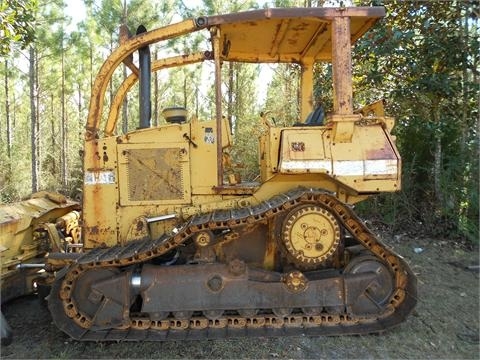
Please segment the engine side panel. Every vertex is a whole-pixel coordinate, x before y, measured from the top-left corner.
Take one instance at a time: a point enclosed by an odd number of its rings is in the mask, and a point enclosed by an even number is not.
[[[286,128],[282,130],[280,144],[280,156],[278,168],[279,173],[288,174],[317,173],[325,174],[332,179],[332,182],[339,182],[344,186],[360,193],[364,192],[369,193],[384,191],[395,191],[399,189],[401,178],[400,174],[401,160],[392,139],[382,123],[375,123],[371,124],[354,124],[351,141],[335,142],[332,135],[332,128],[328,126],[323,126],[307,128]],[[272,148],[270,157],[275,159],[275,152]]]

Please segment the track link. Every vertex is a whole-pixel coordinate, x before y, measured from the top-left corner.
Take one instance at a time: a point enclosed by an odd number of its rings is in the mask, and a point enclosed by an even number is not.
[[[298,188],[272,198],[253,207],[228,210],[221,210],[194,216],[180,228],[155,240],[134,241],[124,246],[117,246],[109,248],[97,248],[85,254],[69,267],[58,274],[49,299],[49,307],[56,325],[65,332],[75,339],[97,341],[105,340],[119,341],[209,339],[233,337],[311,335],[330,335],[357,334],[381,332],[404,321],[416,304],[416,280],[405,261],[382,243],[355,214],[349,206],[344,204],[331,194],[323,191],[312,189]],[[130,324],[122,328],[105,330],[91,330],[92,320],[78,309],[73,296],[76,281],[81,274],[88,270],[104,268],[119,268],[141,263],[162,255],[181,245],[194,234],[204,230],[231,229],[273,217],[301,204],[319,204],[334,214],[354,238],[389,268],[394,276],[394,290],[382,314],[370,316],[343,313],[332,314],[322,313],[318,315],[295,314],[286,316],[276,316],[272,314],[249,316],[224,316],[214,320],[201,316],[193,317],[187,320],[170,319],[154,321],[146,317],[130,317]]]

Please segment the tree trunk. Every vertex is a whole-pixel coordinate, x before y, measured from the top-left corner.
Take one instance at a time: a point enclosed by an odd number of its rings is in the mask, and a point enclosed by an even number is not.
[[[293,92],[292,87],[292,82],[291,67],[289,64],[285,64],[286,70],[285,75],[286,73],[285,90],[285,113],[288,118],[292,115],[293,111],[292,107],[292,103],[291,99],[294,99],[292,92]]]
[[[187,99],[188,95],[187,88],[187,75],[184,72],[183,94],[183,106],[186,110],[187,106]]]
[[[474,185],[470,188],[476,189],[477,192],[479,188],[479,182],[478,175],[480,156],[480,122],[477,114],[476,126],[475,147],[471,152],[473,160],[473,168],[477,170],[474,171],[472,176]],[[472,223],[478,223],[479,216],[478,211],[478,195],[477,198],[477,204],[469,204],[467,214],[468,218],[472,219]],[[472,71],[472,84],[477,87],[480,81],[478,75],[478,71]],[[480,60],[478,56],[473,56],[473,64],[472,69],[479,69],[480,65]],[[479,28],[479,21],[477,16],[474,21],[474,28],[477,29]],[[477,91],[477,100],[479,100],[479,96]],[[478,44],[476,48],[478,49]]]
[[[235,135],[236,132],[236,121],[234,125],[233,122],[233,96],[234,88],[233,90],[234,84],[234,75],[233,62],[229,62],[228,65],[228,96],[227,113],[227,117],[230,127],[230,128]]]
[[[109,82],[109,105],[110,107],[113,102],[114,95],[113,84],[113,77],[112,77]],[[110,53],[114,52],[113,51],[114,46],[113,43],[113,34],[110,34]]]
[[[35,70],[36,66],[35,55],[35,49],[31,45],[29,55],[29,74],[30,96],[30,109],[31,131],[31,157],[32,155],[31,164],[32,179],[31,188],[33,193],[38,191],[38,170],[37,147],[37,120],[36,97],[36,83]]]
[[[128,96],[125,96],[122,106],[122,131],[125,135],[128,131]],[[127,77],[127,67],[124,63],[123,68],[123,73],[124,81]]]
[[[55,118],[56,118],[54,102],[54,96],[52,92],[51,97],[51,148],[50,152],[51,156],[51,173],[56,179],[57,177],[57,166],[56,161],[57,157],[55,155],[56,140],[55,131]]]
[[[67,120],[66,116],[65,95],[65,75],[64,52],[62,48],[61,65],[62,78],[61,83],[61,145],[62,143],[61,152],[61,177],[62,185],[64,189],[67,187],[67,175],[68,171],[67,156],[67,149],[68,145],[67,138]]]
[[[38,53],[35,48],[35,77],[34,75],[35,83],[35,101],[36,107],[35,105],[36,117],[35,116],[36,124],[35,123],[36,130],[36,136],[35,140],[36,144],[36,155],[37,177],[37,189],[41,189],[41,171],[42,167],[41,156],[41,139],[42,137],[40,123],[40,98],[39,91],[40,93],[39,82],[39,72]]]
[[[14,133],[16,126],[16,93],[17,92],[13,91],[13,106],[12,129],[12,133]],[[13,136],[12,137],[13,139]],[[13,140],[12,141],[13,143]]]
[[[240,83],[241,75],[242,64],[236,63],[234,67],[234,80],[235,84],[233,90],[235,97],[235,102],[232,104],[233,108],[233,115],[235,118],[236,126],[237,128],[241,125],[237,123],[240,121],[239,114],[242,114],[244,109],[243,104],[243,96],[246,89],[240,87]]]
[[[466,154],[468,131],[469,129],[467,121],[468,115],[468,105],[467,107],[468,99],[468,78],[467,59],[464,59],[462,67],[462,105],[461,139],[460,145],[461,147],[461,155]],[[467,50],[469,41],[469,35],[468,14],[466,10],[464,15],[463,34],[464,46]],[[464,55],[466,58],[467,54]]]
[[[9,161],[9,171],[11,168],[11,161],[10,163],[11,158],[12,136],[12,132],[10,120],[10,113],[9,94],[8,71],[8,61],[9,60],[5,59],[5,79],[4,83],[5,87],[5,109],[6,121],[7,143],[7,154]]]
[[[440,129],[440,109],[439,105],[435,105],[433,111],[434,120],[436,128],[435,131],[435,140],[434,163],[434,167],[433,171],[434,177],[434,187],[436,206],[440,207],[442,203],[441,180],[442,170],[441,172],[442,162],[442,133]]]
[[[92,91],[93,87],[93,45],[90,43],[90,77],[90,92]]]
[[[83,127],[82,114],[82,91],[81,84],[82,83],[78,82],[77,95],[78,93],[78,120],[79,128],[81,128]],[[78,131],[79,139],[81,139],[81,133],[82,132]]]
[[[196,86],[195,89],[195,115],[198,120],[199,114],[199,93],[198,86]]]

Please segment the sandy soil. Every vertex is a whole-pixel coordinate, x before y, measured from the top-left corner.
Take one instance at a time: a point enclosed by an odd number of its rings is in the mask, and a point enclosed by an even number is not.
[[[388,243],[409,262],[418,279],[418,306],[406,322],[384,334],[376,335],[333,337],[308,337],[236,339],[156,343],[100,343],[78,342],[70,339],[54,326],[46,307],[34,296],[17,299],[3,306],[5,316],[14,330],[14,340],[12,344],[1,348],[1,358],[9,359],[20,358],[91,358],[241,358],[340,359],[352,358],[371,359],[409,358],[422,359],[480,359],[479,326],[479,292],[478,249],[469,250],[453,242],[396,235]],[[477,269],[470,269],[471,265],[477,265]]]

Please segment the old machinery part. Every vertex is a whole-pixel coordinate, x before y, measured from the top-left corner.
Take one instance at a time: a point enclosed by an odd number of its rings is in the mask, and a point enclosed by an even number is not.
[[[166,234],[155,240],[143,240],[108,248],[96,248],[85,254],[58,275],[49,298],[49,307],[56,325],[74,338],[85,340],[155,340],[217,338],[243,336],[317,335],[352,334],[380,332],[403,321],[416,303],[415,279],[405,261],[381,243],[348,206],[340,202],[335,196],[322,191],[298,188],[247,209],[230,210],[227,218],[223,210],[195,216],[174,233]],[[325,229],[333,234],[324,244],[331,248],[342,227],[365,249],[354,256],[344,269],[333,269],[304,271],[288,270],[283,273],[258,268],[239,259],[234,259],[228,263],[217,262],[166,266],[154,263],[156,258],[192,243],[198,234],[209,231],[221,233],[231,229],[240,233],[255,222],[278,221],[292,219],[289,229]],[[305,235],[299,244],[305,247],[311,238]],[[319,249],[315,256],[323,256]],[[301,227],[304,221],[308,227]]]
[[[0,329],[1,345],[4,346],[9,345],[12,341],[13,333],[11,328],[4,316],[2,312],[0,310]]]
[[[165,119],[167,123],[175,123],[179,124],[183,123],[187,121],[187,110],[183,107],[168,107],[170,108],[165,108],[162,112],[162,114]]]
[[[338,222],[334,215],[321,206],[311,204],[299,206],[294,209],[287,215],[283,225],[282,239],[289,256],[297,265],[310,268],[316,265],[321,264],[333,255],[337,249],[340,242],[340,227]]]
[[[195,244],[199,247],[204,247],[210,245],[213,239],[213,234],[209,231],[202,231],[195,235]]]
[[[295,293],[305,291],[307,287],[308,281],[308,280],[305,275],[301,272],[297,270],[290,272],[284,277],[284,281],[286,286],[290,291]]]
[[[45,264],[41,263],[23,263],[15,265],[17,266],[14,267],[19,270],[22,269],[30,269],[37,268],[41,269],[45,267]]]
[[[147,223],[152,223],[160,221],[170,220],[175,218],[178,215],[174,214],[166,214],[168,215],[164,215],[152,217],[146,218]]]
[[[328,8],[266,9],[189,19],[150,31],[141,25],[132,37],[125,26],[121,29],[120,46],[105,60],[93,84],[82,158],[85,172],[82,196],[83,211],[61,197],[34,199],[23,207],[29,215],[27,220],[22,210],[14,220],[7,211],[0,224],[9,241],[2,245],[2,300],[23,291],[33,279],[42,287],[51,287],[48,304],[54,323],[74,339],[101,341],[171,340],[256,336],[360,334],[383,331],[403,322],[416,304],[416,280],[405,261],[381,243],[353,212],[350,205],[383,191],[397,191],[401,186],[401,159],[391,133],[395,120],[384,116],[381,109],[371,117],[353,113],[351,54],[352,44],[386,13],[382,7],[329,9]],[[251,182],[243,181],[231,161],[232,119],[249,114],[223,114],[222,62],[299,63],[299,117],[305,119],[314,106],[313,97],[317,62],[330,62],[333,74],[333,113],[325,117],[320,108],[300,127],[270,123],[264,113],[259,142],[260,175]],[[158,112],[152,120],[151,95],[152,72],[208,60],[214,60],[214,98],[211,102],[211,119],[198,119],[195,109],[173,107],[163,110],[166,123],[158,124]],[[161,57],[152,61],[149,46],[168,46],[169,41],[201,31],[211,39],[209,51]],[[138,80],[139,102],[138,128],[116,132],[122,102]],[[108,101],[106,91],[122,61],[132,72],[117,88],[116,95]],[[41,278],[35,265],[47,261]],[[132,64],[135,52],[139,54],[137,65]],[[105,132],[99,131],[105,119]]]
[[[206,318],[210,320],[216,320],[220,318],[224,313],[224,311],[222,310],[207,310],[203,312],[203,313]]]
[[[72,295],[76,302],[80,307],[81,305],[82,312],[91,317],[95,314],[99,306],[101,306],[102,294],[94,290],[93,286],[97,283],[114,275],[118,272],[114,269],[97,269],[84,272],[79,278]]]
[[[54,226],[60,231],[67,235],[64,240],[66,247],[75,247],[75,245],[81,245],[81,228],[79,222],[81,215],[79,211],[74,210],[58,218]]]
[[[148,45],[142,47],[138,50],[139,60],[140,80],[139,103],[139,112],[140,122],[139,127],[140,129],[147,128],[151,127],[151,56],[150,49]],[[137,29],[136,34],[138,35],[147,32],[146,28],[141,24]]]
[[[352,311],[357,312],[373,313],[382,308],[391,296],[395,289],[394,276],[387,265],[380,260],[370,255],[360,255],[353,258],[343,271],[347,274],[351,274],[372,273],[376,275],[374,279],[365,290],[357,299],[353,306]]]
[[[247,268],[245,262],[242,261],[238,259],[233,259],[229,264],[229,271],[234,275],[241,275],[245,273]]]

